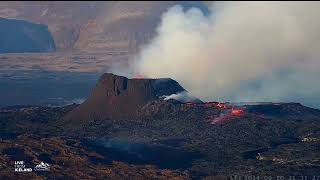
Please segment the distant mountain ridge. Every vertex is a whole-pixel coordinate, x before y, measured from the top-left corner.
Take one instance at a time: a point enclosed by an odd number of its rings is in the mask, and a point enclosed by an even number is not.
[[[33,52],[52,52],[56,50],[55,45],[53,38],[46,25],[40,24],[31,23],[26,21],[20,20],[14,20],[10,19],[0,18],[0,53],[10,53]]]
[[[91,51],[102,51],[106,49],[121,49],[125,51],[135,52],[141,44],[148,42],[154,34],[156,25],[160,22],[161,14],[170,7],[177,4],[181,5],[186,9],[193,7],[200,8],[205,14],[209,12],[206,4],[202,2],[193,2],[187,1],[177,2],[173,1],[163,2],[127,2],[129,1],[91,2],[21,2],[16,1],[12,2],[0,2],[0,17],[6,18],[27,20],[28,21],[47,25],[53,36],[58,51],[76,50]]]

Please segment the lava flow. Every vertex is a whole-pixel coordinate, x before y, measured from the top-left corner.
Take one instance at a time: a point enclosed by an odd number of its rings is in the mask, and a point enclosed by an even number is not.
[[[198,103],[188,102],[184,104],[188,105],[186,106],[192,107],[197,106],[212,107],[214,108],[217,107],[220,109],[230,109],[232,108],[223,103],[217,102],[210,102]]]
[[[208,107],[217,108],[221,110],[219,116],[214,118],[215,117],[211,116],[207,119],[211,119],[211,122],[214,124],[224,122],[233,117],[238,116],[242,116],[245,114],[245,110],[243,108],[239,108],[228,104],[217,102],[210,102],[200,103],[186,102],[188,103],[184,103],[189,107],[201,106]]]
[[[231,115],[236,116],[241,116],[246,112],[242,109],[232,109],[231,114]]]
[[[228,104],[222,103],[205,103],[205,106],[208,107],[216,107],[220,109],[220,114],[216,115],[211,115],[207,118],[211,124],[222,124],[233,119],[235,117],[240,117],[244,115],[245,113],[245,109],[234,106]]]

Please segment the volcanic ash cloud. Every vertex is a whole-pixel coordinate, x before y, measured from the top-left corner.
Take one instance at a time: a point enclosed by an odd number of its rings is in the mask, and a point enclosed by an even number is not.
[[[182,7],[178,6],[173,7],[163,14],[161,23],[157,29],[157,36],[148,44],[142,47],[141,51],[133,60],[132,66],[134,73],[148,77],[156,78],[167,77],[175,79],[194,95],[204,100],[233,101],[297,101],[308,104],[315,104],[320,102],[320,83],[316,83],[320,75],[320,43],[319,39],[320,35],[320,10],[320,2],[216,2],[211,9],[211,14],[205,17],[199,9],[193,8],[184,12]]]

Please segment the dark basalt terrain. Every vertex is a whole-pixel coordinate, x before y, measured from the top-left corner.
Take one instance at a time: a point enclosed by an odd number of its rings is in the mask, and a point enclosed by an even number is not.
[[[0,53],[13,53],[36,52],[51,52],[55,51],[55,44],[53,38],[50,33],[47,26],[41,24],[37,24],[26,21],[21,20],[5,19],[0,17]]]
[[[26,106],[6,107],[0,109],[0,134],[1,138],[0,149],[0,175],[6,179],[29,178],[86,179],[91,178],[122,179],[208,179],[220,177],[241,176],[272,176],[275,180],[279,175],[287,179],[291,176],[307,176],[311,179],[320,175],[320,110],[309,108],[297,103],[234,104],[230,103],[206,102],[195,102],[183,103],[173,99],[163,100],[162,95],[173,94],[184,90],[178,83],[170,79],[165,79],[157,86],[158,79],[129,79],[111,74],[104,74],[87,100],[81,105],[75,104],[63,107],[44,107]],[[42,161],[49,163],[51,167],[50,172],[13,173],[14,160],[24,160],[30,168]]]

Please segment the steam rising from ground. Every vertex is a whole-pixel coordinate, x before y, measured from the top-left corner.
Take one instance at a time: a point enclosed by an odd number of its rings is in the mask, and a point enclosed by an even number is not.
[[[158,78],[169,77],[175,79],[190,92],[203,100],[234,101],[298,101],[310,105],[319,105],[320,99],[320,84],[318,80],[320,76],[320,20],[320,2],[216,2],[211,9],[211,15],[205,17],[199,9],[193,8],[184,12],[181,6],[175,6],[169,9],[162,17],[162,21],[157,30],[158,34],[151,43],[143,47],[140,53],[135,57],[133,67],[134,74],[139,74],[147,77]]]
[[[174,99],[175,100],[182,102],[196,102],[199,100],[188,93],[187,91],[183,91],[181,92],[180,92],[176,94],[172,94],[168,96],[164,96],[164,100]]]

